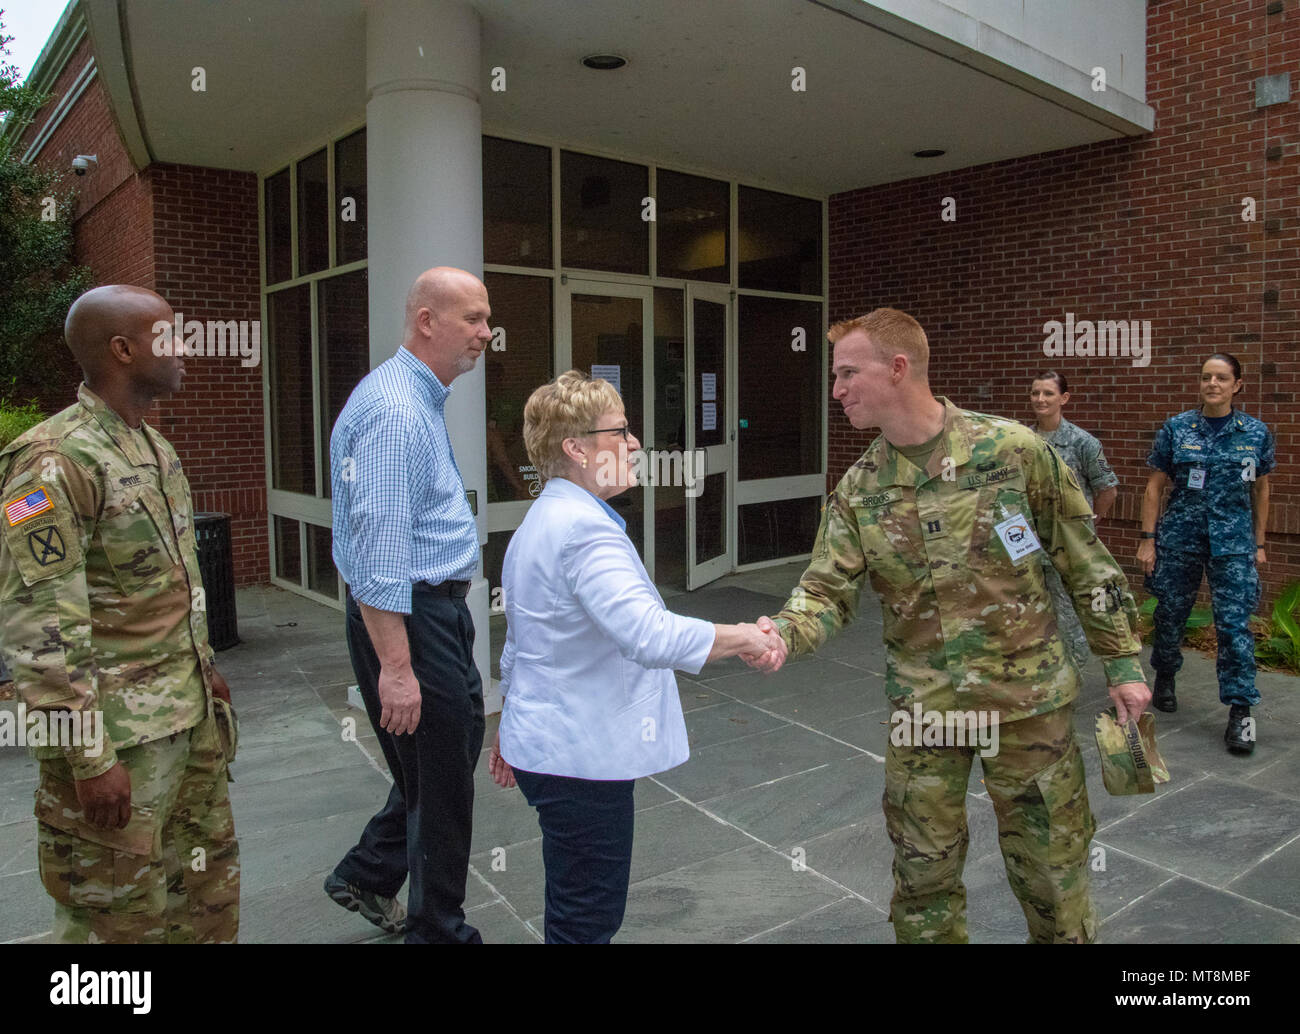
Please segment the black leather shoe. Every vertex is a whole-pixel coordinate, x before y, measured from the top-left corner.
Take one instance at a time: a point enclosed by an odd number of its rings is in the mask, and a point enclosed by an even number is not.
[[[1155,708],[1162,711],[1171,713],[1177,711],[1177,703],[1175,693],[1175,679],[1173,675],[1162,675],[1157,672],[1153,693],[1152,703]]]
[[[1249,754],[1253,752],[1256,740],[1255,729],[1249,706],[1233,704],[1230,708],[1230,714],[1224,738],[1229,750],[1235,753]]]

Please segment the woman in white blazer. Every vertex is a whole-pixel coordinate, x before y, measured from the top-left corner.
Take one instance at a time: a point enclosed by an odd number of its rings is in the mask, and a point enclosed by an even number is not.
[[[754,625],[715,625],[668,611],[625,532],[625,522],[606,501],[635,484],[634,457],[641,445],[628,428],[621,399],[611,384],[572,370],[533,392],[525,408],[523,434],[529,457],[547,483],[509,543],[502,571],[508,632],[500,663],[504,703],[497,744],[490,753],[490,771],[500,786],[517,783],[538,814],[546,873],[546,943],[608,943],[624,916],[632,849],[635,779],[675,767],[689,758],[687,734],[672,668],[697,674],[705,662],[738,654],[759,665],[776,643]]]

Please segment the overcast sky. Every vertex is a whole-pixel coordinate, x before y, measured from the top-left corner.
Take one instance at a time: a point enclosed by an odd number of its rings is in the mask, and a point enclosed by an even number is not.
[[[9,56],[3,61],[16,65],[24,78],[28,75],[67,4],[62,0],[0,0],[0,20],[3,24],[3,35],[15,37],[9,45]]]

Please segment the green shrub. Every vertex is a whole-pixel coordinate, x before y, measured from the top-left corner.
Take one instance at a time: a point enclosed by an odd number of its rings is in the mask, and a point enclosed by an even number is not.
[[[1293,671],[1300,671],[1300,624],[1296,619],[1297,608],[1300,604],[1300,581],[1294,581],[1286,585],[1275,601],[1270,619],[1263,622],[1264,629],[1255,651],[1256,658],[1260,663]]]
[[[1152,638],[1154,627],[1153,617],[1157,602],[1156,596],[1149,596],[1138,609],[1139,623],[1143,641],[1148,641]],[[1213,615],[1211,607],[1202,605],[1193,606],[1186,622],[1184,632],[1192,632],[1213,625]]]
[[[1300,674],[1300,621],[1296,618],[1300,609],[1300,581],[1294,581],[1285,586],[1275,601],[1270,616],[1252,615],[1250,621],[1252,632],[1256,639],[1255,658],[1260,665],[1293,673]],[[1212,632],[1213,618],[1211,607],[1199,606],[1193,609],[1185,628],[1185,641],[1192,647],[1213,652],[1216,645]],[[1153,614],[1157,602],[1155,597],[1148,597],[1139,608],[1139,624],[1144,642],[1150,642],[1153,630]],[[1197,634],[1197,629],[1211,629],[1211,634]]]
[[[45,416],[34,401],[19,405],[0,399],[0,448],[6,446],[25,431],[44,420]]]

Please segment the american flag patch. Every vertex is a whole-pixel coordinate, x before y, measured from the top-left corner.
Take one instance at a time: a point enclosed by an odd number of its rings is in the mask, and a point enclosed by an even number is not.
[[[23,521],[53,508],[53,504],[43,488],[5,505],[5,515],[10,526],[14,526]]]

